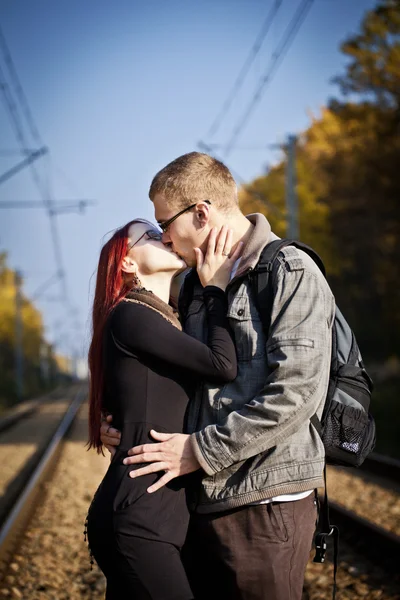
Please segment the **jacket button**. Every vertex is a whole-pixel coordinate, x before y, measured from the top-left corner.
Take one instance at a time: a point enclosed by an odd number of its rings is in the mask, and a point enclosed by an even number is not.
[[[244,313],[245,312],[244,309],[239,309],[237,314],[240,316],[242,316]]]

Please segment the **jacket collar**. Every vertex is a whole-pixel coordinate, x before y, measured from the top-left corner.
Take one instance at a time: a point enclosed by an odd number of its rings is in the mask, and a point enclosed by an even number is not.
[[[242,275],[250,269],[255,267],[259,260],[262,251],[269,242],[278,237],[271,232],[271,227],[265,216],[259,213],[256,213],[245,216],[251,222],[254,227],[250,237],[246,245],[243,250],[241,259],[236,276],[237,277]]]

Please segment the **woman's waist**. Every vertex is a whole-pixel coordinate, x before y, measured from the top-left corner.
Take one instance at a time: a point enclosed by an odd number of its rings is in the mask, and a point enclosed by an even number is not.
[[[115,419],[115,421],[113,420],[112,426],[119,430],[121,433],[121,440],[119,446],[120,450],[124,450],[127,451],[135,446],[146,444],[157,443],[157,441],[152,437],[150,432],[153,430],[162,433],[184,433],[184,419],[179,419],[173,420],[169,423],[160,423],[156,421],[139,421]]]
[[[157,481],[164,474],[163,470],[131,478],[130,473],[148,465],[150,463],[140,463],[126,466],[123,462],[125,458],[129,456],[128,453],[129,448],[124,448],[118,447],[112,459],[104,479],[117,488],[123,479],[128,479],[130,485],[137,487],[139,489],[146,489]],[[167,483],[163,489],[166,491],[178,491],[192,484],[191,474],[177,477]]]

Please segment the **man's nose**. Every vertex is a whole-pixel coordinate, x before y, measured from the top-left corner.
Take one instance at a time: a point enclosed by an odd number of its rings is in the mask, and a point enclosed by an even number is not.
[[[165,244],[171,243],[171,239],[168,233],[169,232],[163,232],[162,235],[162,242]]]

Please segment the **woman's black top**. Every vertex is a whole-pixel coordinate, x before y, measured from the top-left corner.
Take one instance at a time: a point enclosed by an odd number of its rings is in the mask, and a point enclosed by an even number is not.
[[[95,511],[101,519],[111,518],[116,532],[169,542],[181,546],[184,540],[188,519],[184,489],[185,477],[175,479],[156,492],[150,494],[145,490],[163,474],[145,475],[132,480],[128,473],[141,465],[125,466],[121,462],[127,455],[127,450],[134,446],[155,441],[148,435],[151,429],[161,432],[176,433],[184,432],[187,406],[197,384],[202,380],[224,383],[234,379],[237,371],[235,348],[228,328],[226,294],[218,288],[210,286],[204,289],[204,302],[207,310],[208,330],[208,345],[203,344],[175,327],[165,316],[147,305],[126,299],[119,303],[109,318],[105,331],[104,376],[105,386],[104,409],[113,415],[113,425],[121,431],[121,443],[92,504],[90,515]]]

